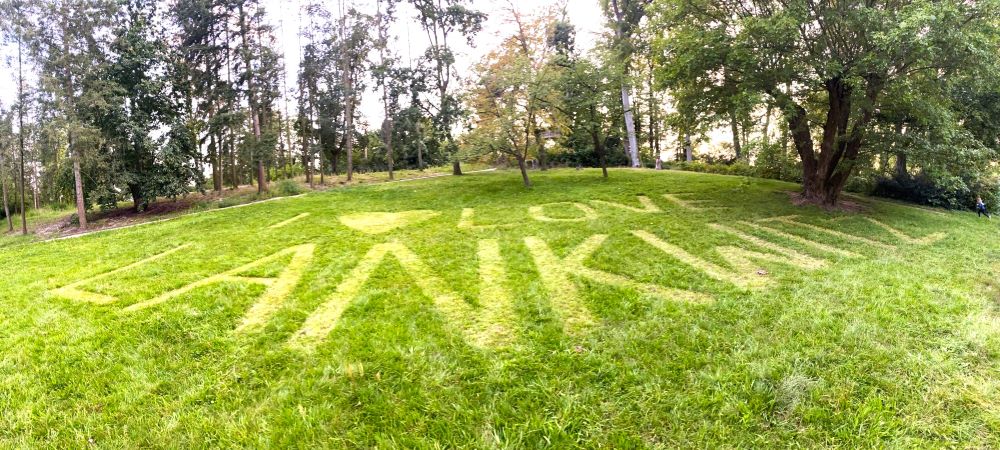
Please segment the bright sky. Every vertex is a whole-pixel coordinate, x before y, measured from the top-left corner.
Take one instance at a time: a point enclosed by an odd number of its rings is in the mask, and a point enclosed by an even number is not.
[[[476,47],[470,48],[461,37],[455,36],[451,42],[458,53],[456,66],[461,76],[466,76],[474,63],[512,32],[506,20],[508,16],[506,11],[511,3],[525,12],[530,13],[540,8],[566,3],[568,18],[577,28],[577,47],[584,51],[592,48],[604,26],[604,21],[598,0],[486,0],[472,0],[472,7],[489,15],[483,30],[475,39]],[[283,51],[288,74],[287,81],[289,90],[297,86],[296,75],[300,57],[300,41],[298,34],[301,20],[308,20],[300,15],[301,7],[307,0],[262,0],[276,30],[279,46]],[[397,9],[397,21],[392,31],[395,36],[396,51],[403,59],[416,61],[426,48],[427,38],[415,17],[415,11],[404,1]],[[9,66],[9,58],[4,58],[4,62],[0,64],[0,101],[5,107],[14,102],[16,97],[16,58]],[[364,115],[362,122],[377,124],[381,122],[382,116],[378,96],[372,93],[363,96],[360,112]],[[327,0],[329,10],[338,11],[338,2],[343,1],[345,9],[353,4],[361,11],[375,13],[375,0]],[[11,46],[7,44],[0,54],[6,57],[13,55]],[[290,104],[290,110],[295,108]]]

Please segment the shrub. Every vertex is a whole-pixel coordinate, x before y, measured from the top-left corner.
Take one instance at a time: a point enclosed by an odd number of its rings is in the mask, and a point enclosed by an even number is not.
[[[871,193],[873,195],[951,209],[969,209],[973,207],[977,196],[981,196],[986,204],[990,205],[994,210],[1000,203],[1000,187],[996,180],[979,180],[956,176],[942,177],[931,177],[921,174],[916,176],[904,179],[884,177],[877,179]]]
[[[304,192],[303,188],[300,184],[293,180],[287,179],[278,182],[275,187],[274,191],[277,196],[289,196],[298,195]]]

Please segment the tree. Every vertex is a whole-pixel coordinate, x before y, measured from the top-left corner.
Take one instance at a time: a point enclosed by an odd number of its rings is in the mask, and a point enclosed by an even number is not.
[[[544,142],[542,136],[544,105],[555,105],[553,83],[555,66],[549,65],[550,41],[548,37],[549,25],[555,22],[553,11],[547,11],[532,17],[521,12],[511,3],[508,11],[515,32],[503,42],[499,48],[489,53],[475,69],[476,85],[469,93],[467,102],[472,113],[474,127],[469,140],[471,146],[492,153],[499,153],[514,157],[520,169],[524,185],[530,187],[531,183],[527,173],[526,161],[530,154],[544,155]]]
[[[113,208],[117,203],[119,186],[129,191],[135,211],[142,211],[159,195],[178,195],[177,189],[165,190],[159,188],[166,185],[177,185],[162,178],[167,172],[161,170],[164,159],[158,157],[158,147],[151,135],[160,127],[179,115],[179,105],[172,104],[166,93],[167,84],[163,76],[167,71],[166,45],[156,33],[155,2],[148,0],[129,0],[123,1],[114,21],[115,39],[109,44],[110,58],[103,77],[108,82],[103,90],[104,100],[100,109],[94,112],[94,125],[101,128],[106,149],[114,149],[105,155],[111,169],[100,204]],[[182,177],[181,184],[192,178],[192,173]]]
[[[116,3],[108,0],[85,0],[71,1],[66,0],[55,2],[41,2],[33,5],[34,10],[25,15],[31,15],[35,25],[31,31],[33,51],[42,71],[41,88],[49,94],[60,115],[59,120],[66,135],[67,148],[71,158],[77,214],[80,229],[87,229],[86,213],[88,201],[85,195],[82,169],[85,147],[89,146],[96,147],[95,130],[82,120],[80,112],[89,108],[101,95],[91,95],[101,84],[99,75],[106,63],[104,49],[107,45],[109,19],[115,16]]]
[[[239,32],[242,44],[240,50],[244,72],[242,76],[247,84],[247,96],[250,109],[250,115],[252,123],[252,130],[254,138],[251,150],[256,166],[258,193],[264,193],[267,189],[267,181],[265,167],[265,158],[261,135],[261,106],[255,85],[258,81],[254,66],[254,58],[260,48],[255,48],[252,41],[254,32],[251,28],[250,20],[247,16],[247,5],[255,6],[257,16],[262,15],[261,7],[253,0],[236,0],[236,6],[238,10],[239,26]]]
[[[631,96],[631,87],[628,81],[629,73],[629,61],[634,51],[633,34],[645,14],[645,9],[650,0],[603,0],[605,9],[613,19],[614,37],[614,46],[617,51],[617,55],[622,68],[621,98],[623,107],[625,125],[628,141],[629,158],[633,167],[641,167],[641,162],[639,158],[638,148]]]
[[[920,1],[872,1],[818,2],[799,0],[777,3],[759,0],[726,3],[706,0],[657,0],[655,18],[664,30],[658,49],[664,56],[662,77],[668,85],[686,91],[679,97],[693,99],[695,89],[707,87],[698,80],[723,77],[729,82],[707,86],[713,92],[733,84],[742,92],[765,96],[781,110],[802,163],[804,198],[819,205],[835,206],[840,194],[866,149],[865,141],[888,91],[926,73],[944,79],[996,62],[997,33],[997,2],[966,2],[955,0],[929,3]],[[726,58],[701,58],[708,52],[726,54]],[[713,106],[695,104],[689,106],[702,113]],[[916,84],[914,88],[923,89],[928,85]],[[930,89],[923,94],[938,95]]]
[[[607,142],[612,121],[609,107],[621,100],[614,97],[621,91],[612,87],[614,79],[611,66],[597,63],[579,54],[576,48],[574,26],[563,17],[549,24],[548,36],[549,46],[555,51],[548,63],[551,81],[548,85],[554,95],[545,101],[547,107],[553,110],[554,116],[552,120],[563,132],[561,141],[562,145],[575,151],[574,162],[578,165],[600,166],[604,179],[608,176],[607,171],[608,159]]]
[[[558,62],[566,67],[558,84],[559,110],[563,115],[568,128],[564,142],[565,147],[579,149],[589,147],[596,161],[588,161],[588,164],[594,164],[601,168],[603,177],[607,178],[608,153],[606,144],[610,122],[605,105],[612,103],[615,89],[610,85],[608,75],[605,68],[587,59],[571,54],[556,57]],[[576,161],[580,165],[584,161]]]
[[[340,54],[341,64],[342,87],[344,94],[344,130],[342,134],[343,147],[346,154],[347,176],[348,181],[353,180],[353,149],[356,133],[354,124],[355,114],[358,93],[363,91],[362,79],[363,63],[367,54],[370,50],[370,41],[368,33],[368,29],[371,24],[371,18],[351,8],[346,15],[342,16],[338,25],[340,44],[337,50]]]
[[[175,85],[176,92],[189,95],[192,102],[197,102],[196,111],[199,115],[198,119],[206,136],[198,138],[198,142],[208,141],[207,159],[210,166],[213,189],[217,192],[222,192],[224,181],[224,149],[226,145],[226,129],[233,126],[232,115],[227,106],[227,98],[232,97],[232,87],[223,76],[223,67],[226,63],[228,48],[221,44],[225,39],[229,10],[224,7],[219,9],[218,0],[178,0],[171,5],[172,18],[178,29],[177,36],[179,43],[174,50],[178,76]]]
[[[27,234],[25,187],[26,180],[25,171],[25,152],[24,127],[25,105],[26,99],[24,81],[24,69],[23,64],[25,47],[24,40],[28,30],[28,23],[26,18],[29,13],[29,8],[24,1],[13,0],[0,3],[0,11],[7,20],[0,19],[0,27],[6,41],[15,40],[17,49],[17,88],[19,179],[18,183],[22,234]],[[10,222],[7,200],[6,187],[4,187],[4,207],[7,212],[8,222]]]
[[[456,32],[465,37],[470,45],[474,36],[482,29],[482,24],[486,19],[486,14],[467,8],[465,0],[409,0],[418,13],[418,17],[430,43],[424,56],[426,64],[426,78],[432,80],[436,89],[437,105],[432,105],[430,101],[425,103],[425,110],[435,118],[435,132],[439,142],[444,144],[447,153],[452,154],[453,174],[458,175],[462,174],[452,130],[461,113],[459,100],[452,90],[452,80],[457,77],[454,67],[455,56],[449,42],[449,37]]]
[[[384,117],[380,130],[380,134],[386,157],[389,179],[394,179],[393,136],[397,117],[400,111],[400,97],[406,93],[409,86],[409,71],[399,67],[397,57],[391,52],[389,30],[390,26],[394,20],[395,7],[397,0],[386,0],[383,8],[383,0],[377,0],[377,13],[375,19],[375,27],[377,31],[377,38],[373,46],[378,50],[378,61],[371,67],[371,74],[377,87],[381,88],[381,98]]]

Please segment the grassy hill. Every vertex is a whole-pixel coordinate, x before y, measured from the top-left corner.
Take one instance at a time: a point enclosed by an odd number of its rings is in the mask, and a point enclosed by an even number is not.
[[[0,248],[0,447],[289,447],[610,447],[803,446],[988,447],[1000,438],[1000,316],[997,309],[996,225],[967,213],[947,213],[868,199],[858,199],[861,212],[830,212],[791,204],[788,193],[795,185],[763,180],[679,172],[613,171],[605,182],[596,171],[533,173],[534,188],[526,191],[513,171],[336,190],[72,239]]]

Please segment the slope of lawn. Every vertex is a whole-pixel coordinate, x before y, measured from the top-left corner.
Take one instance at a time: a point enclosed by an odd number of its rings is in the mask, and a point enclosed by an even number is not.
[[[534,189],[524,190],[515,171],[341,189],[77,238],[0,248],[0,448],[79,447],[575,448],[773,447],[990,447],[1000,439],[1000,314],[997,310],[997,224],[967,213],[949,213],[860,198],[861,212],[830,212],[791,204],[788,193],[795,185],[762,180],[691,173],[615,170],[605,182],[596,170],[533,172]]]

